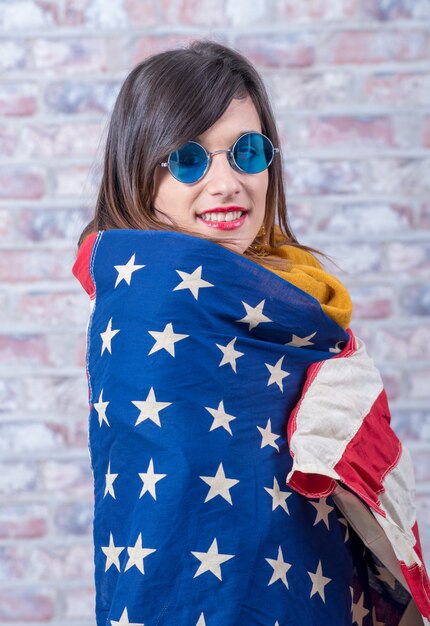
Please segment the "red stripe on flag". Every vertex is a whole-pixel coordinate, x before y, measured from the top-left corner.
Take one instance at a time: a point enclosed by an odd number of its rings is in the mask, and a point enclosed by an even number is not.
[[[79,248],[75,262],[72,269],[72,273],[80,282],[85,290],[89,295],[92,300],[95,295],[95,286],[90,273],[90,260],[93,246],[98,233],[91,233],[84,241]]]
[[[381,510],[378,494],[384,491],[383,481],[386,476],[396,465],[400,457],[402,449],[401,443],[390,426],[390,415],[386,393],[383,389],[376,399],[357,432],[346,447],[341,459],[334,468],[343,482],[373,508],[377,507],[379,512],[386,517],[385,513]]]

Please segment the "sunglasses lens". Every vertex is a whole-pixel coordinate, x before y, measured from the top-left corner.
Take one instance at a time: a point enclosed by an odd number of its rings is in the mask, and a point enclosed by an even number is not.
[[[260,133],[248,133],[239,138],[234,147],[233,154],[236,165],[243,171],[250,174],[262,172],[269,166],[273,158],[274,152],[273,146],[270,140]]]
[[[193,183],[200,179],[204,174],[207,164],[207,156],[202,146],[194,142],[189,142],[181,148],[170,153],[169,166],[170,171],[175,178],[181,182],[186,183]]]

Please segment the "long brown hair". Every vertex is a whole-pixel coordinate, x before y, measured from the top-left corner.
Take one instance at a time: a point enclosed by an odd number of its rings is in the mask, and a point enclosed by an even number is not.
[[[179,148],[190,139],[203,133],[215,123],[228,107],[233,98],[244,98],[250,96],[259,115],[263,133],[269,137],[275,147],[279,147],[279,138],[269,98],[261,78],[250,62],[238,52],[217,42],[205,40],[194,40],[188,47],[165,51],[147,58],[130,72],[120,90],[111,116],[106,143],[102,178],[96,203],[94,217],[80,235],[78,247],[90,232],[119,228],[153,230],[173,230],[207,239],[222,245],[220,240],[157,219],[153,203],[155,169],[170,152]],[[298,243],[288,222],[281,157],[277,154],[268,170],[269,179],[263,228],[243,255],[263,265],[287,269],[288,264],[285,260],[267,255],[267,251],[287,243],[306,250],[314,250]],[[275,218],[280,229],[275,240]]]

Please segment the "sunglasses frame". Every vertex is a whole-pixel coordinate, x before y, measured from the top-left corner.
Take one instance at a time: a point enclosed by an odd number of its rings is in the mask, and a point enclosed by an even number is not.
[[[280,152],[279,148],[274,147],[272,141],[267,136],[262,133],[254,132],[247,132],[238,137],[234,143],[229,149],[219,150],[213,152],[209,152],[199,143],[195,141],[189,141],[178,149],[180,149],[191,143],[197,144],[198,146],[202,148],[206,155],[207,161],[205,169],[201,176],[193,182],[184,182],[176,177],[171,170],[170,165],[170,161],[172,153],[178,151],[176,150],[171,152],[168,156],[168,161],[160,163],[161,167],[168,168],[170,173],[175,179],[184,184],[191,185],[200,181],[206,174],[212,162],[212,156],[223,152],[227,153],[227,158],[231,167],[240,173],[251,174],[261,173],[262,172],[249,173],[242,169],[235,161],[233,152],[238,142],[244,137],[251,134],[257,134],[267,139],[272,147],[273,153],[269,163],[267,165],[262,171],[268,168],[271,164],[274,158],[275,154]]]

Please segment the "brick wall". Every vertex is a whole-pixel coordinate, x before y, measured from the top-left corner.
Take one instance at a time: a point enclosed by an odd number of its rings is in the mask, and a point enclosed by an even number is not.
[[[84,368],[85,328],[89,308],[87,299],[71,274],[77,236],[92,210],[97,187],[106,122],[120,85],[131,67],[148,55],[202,36],[215,38],[244,52],[260,69],[274,104],[282,138],[291,222],[300,239],[332,254],[340,267],[333,269],[350,288],[355,304],[354,326],[382,371],[390,398],[395,429],[413,453],[417,479],[417,505],[425,554],[430,565],[430,282],[430,0],[124,0],[2,0],[0,10],[0,624],[17,626],[50,622],[58,626],[94,626],[92,574],[92,485],[87,448],[87,394]]]

